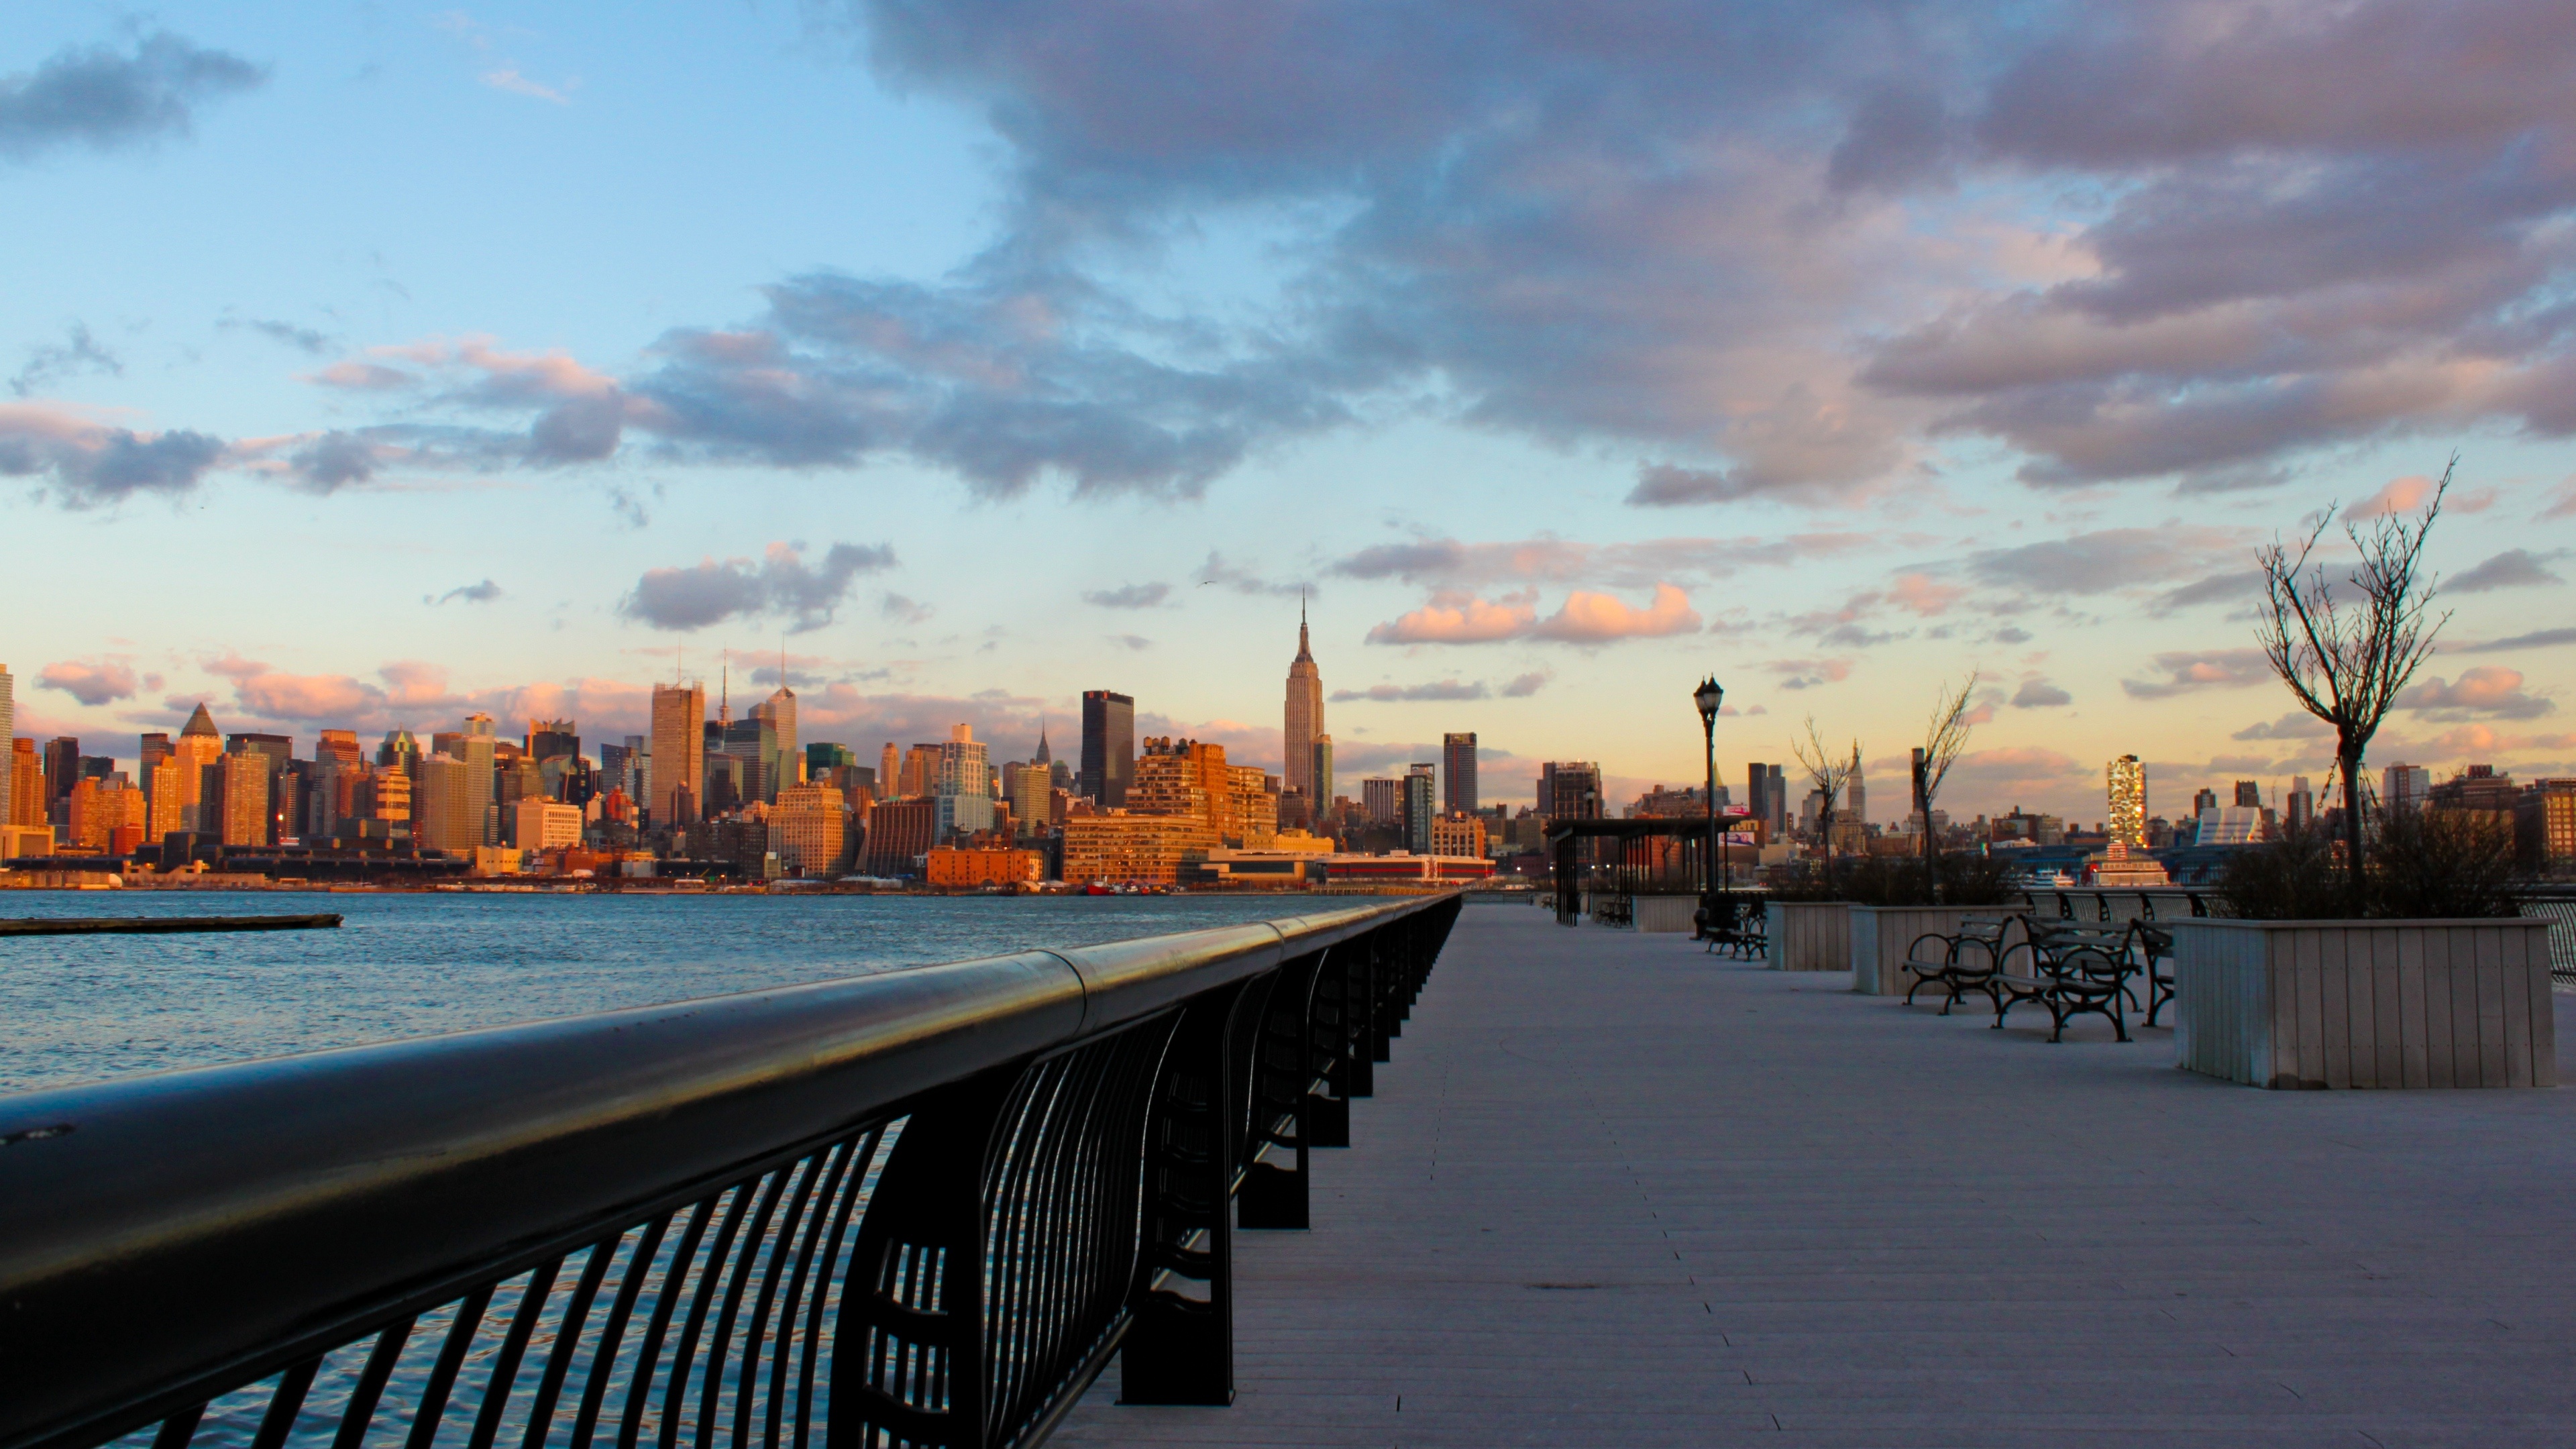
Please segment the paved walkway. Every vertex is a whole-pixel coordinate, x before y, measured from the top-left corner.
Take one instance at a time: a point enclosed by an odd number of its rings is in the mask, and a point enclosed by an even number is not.
[[[1255,1445],[2568,1445],[2576,1428],[2576,1091],[2283,1094],[2226,1085],[2172,1070],[2167,1031],[2121,1047],[2093,1020],[2054,1047],[2017,1012],[2013,1031],[1846,993],[1842,979],[1713,961],[1677,937],[1561,927],[1527,906],[1470,905],[1370,1101],[1354,1104],[1352,1150],[1319,1153],[1312,1232],[1239,1234],[1238,1401],[1231,1409],[1118,1408],[1115,1367],[1059,1432],[1057,1443]]]

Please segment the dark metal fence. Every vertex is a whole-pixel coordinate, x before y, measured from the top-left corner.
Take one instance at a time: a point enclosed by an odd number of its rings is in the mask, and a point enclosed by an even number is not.
[[[1034,952],[780,990],[0,1098],[0,1449],[83,1449],[123,1438],[158,1449],[344,1449],[947,1446],[1035,1444],[1121,1349],[1125,1402],[1223,1404],[1232,1398],[1230,1230],[1306,1226],[1308,1151],[1349,1143],[1349,1100],[1366,1095],[1459,910],[1453,895],[1056,953]]]

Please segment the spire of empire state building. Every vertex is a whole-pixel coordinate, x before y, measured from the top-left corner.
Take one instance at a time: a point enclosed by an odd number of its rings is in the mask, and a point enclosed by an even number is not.
[[[1284,713],[1282,786],[1303,792],[1311,801],[1314,791],[1314,748],[1317,738],[1325,732],[1324,701],[1319,669],[1312,655],[1304,602],[1301,596],[1299,648],[1288,672]]]

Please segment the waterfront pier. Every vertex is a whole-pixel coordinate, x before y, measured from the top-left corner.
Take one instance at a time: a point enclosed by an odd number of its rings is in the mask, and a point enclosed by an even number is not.
[[[1118,1407],[1114,1367],[1058,1432],[1057,1443],[1245,1445],[2562,1445],[2576,1403],[2576,1092],[2263,1092],[2174,1070],[2170,1031],[2136,1029],[2128,1046],[2091,1020],[2049,1045],[2044,1018],[1993,1032],[1985,1016],[1853,995],[1841,975],[1774,972],[1705,955],[1681,937],[1558,925],[1540,909],[1482,904],[1467,908],[1372,1099],[1353,1104],[1350,1150],[1315,1154],[1311,1230],[1236,1235],[1236,1400],[1230,1408]]]

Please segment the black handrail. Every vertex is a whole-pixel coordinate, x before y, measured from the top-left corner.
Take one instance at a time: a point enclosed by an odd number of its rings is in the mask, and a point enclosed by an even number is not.
[[[0,1098],[0,1449],[85,1449],[159,1422],[157,1449],[185,1449],[205,1409],[259,1419],[252,1449],[273,1449],[335,1394],[342,1449],[398,1414],[416,1447],[472,1415],[471,1449],[490,1449],[505,1432],[534,1449],[568,1428],[574,1448],[659,1444],[1033,1444],[1123,1343],[1129,1402],[1222,1402],[1231,1397],[1229,1227],[1305,1226],[1307,1149],[1348,1143],[1348,1098],[1364,1094],[1459,909],[1454,895],[1058,952],[1036,953]]]

